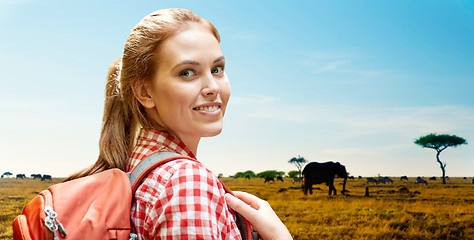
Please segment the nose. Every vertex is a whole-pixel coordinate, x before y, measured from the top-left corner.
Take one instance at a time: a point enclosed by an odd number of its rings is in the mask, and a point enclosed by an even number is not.
[[[203,83],[202,94],[204,97],[211,96],[216,96],[218,95],[220,91],[220,87],[217,81],[218,81],[212,74],[208,74],[203,80]]]

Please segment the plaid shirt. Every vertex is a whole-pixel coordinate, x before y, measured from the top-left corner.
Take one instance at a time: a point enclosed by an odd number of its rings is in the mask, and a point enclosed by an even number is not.
[[[153,170],[145,179],[136,191],[131,213],[131,220],[136,232],[141,239],[242,239],[235,221],[235,217],[227,206],[224,197],[225,191],[221,183],[214,174],[200,163],[184,159],[167,162]],[[178,139],[169,134],[149,129],[142,129],[139,134],[136,145],[129,159],[128,171],[134,169],[140,161],[157,152],[167,151],[189,156],[195,158],[194,154]]]

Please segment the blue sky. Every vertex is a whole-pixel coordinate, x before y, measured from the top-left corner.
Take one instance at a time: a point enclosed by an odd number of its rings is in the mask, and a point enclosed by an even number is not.
[[[125,41],[131,29],[147,14],[157,9],[174,7],[187,8],[213,23],[222,35],[221,47],[226,58],[226,71],[231,82],[232,94],[226,115],[223,133],[217,137],[202,140],[198,152],[198,158],[214,172],[228,175],[247,170],[258,172],[272,169],[287,172],[296,168],[287,161],[298,154],[310,161],[338,161],[345,165],[351,174],[366,176],[386,175],[438,176],[442,173],[435,161],[435,151],[417,146],[412,142],[418,137],[432,132],[454,134],[465,138],[469,144],[443,151],[441,157],[447,164],[448,176],[474,176],[474,1],[263,1],[138,1],[117,1],[1,0],[0,5],[1,50],[0,65],[2,92],[0,96],[0,152],[1,172],[26,173],[41,173],[64,176],[89,165],[97,158],[106,71],[110,63],[121,55]]]

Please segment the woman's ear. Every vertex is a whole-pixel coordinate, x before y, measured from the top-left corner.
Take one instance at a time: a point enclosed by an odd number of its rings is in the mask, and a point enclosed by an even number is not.
[[[151,85],[147,84],[144,80],[137,80],[139,81],[135,81],[131,86],[135,97],[145,108],[153,108],[156,106],[150,93],[149,94],[150,86]]]

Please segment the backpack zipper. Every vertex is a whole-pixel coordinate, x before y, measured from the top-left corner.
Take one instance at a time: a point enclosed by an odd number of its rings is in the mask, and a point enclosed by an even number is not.
[[[56,240],[60,240],[57,236],[57,232],[59,229],[59,232],[62,237],[66,237],[67,233],[64,227],[57,219],[57,214],[53,209],[51,206],[45,206],[44,209],[46,216],[44,220],[46,227],[52,232],[54,237],[53,239]]]

